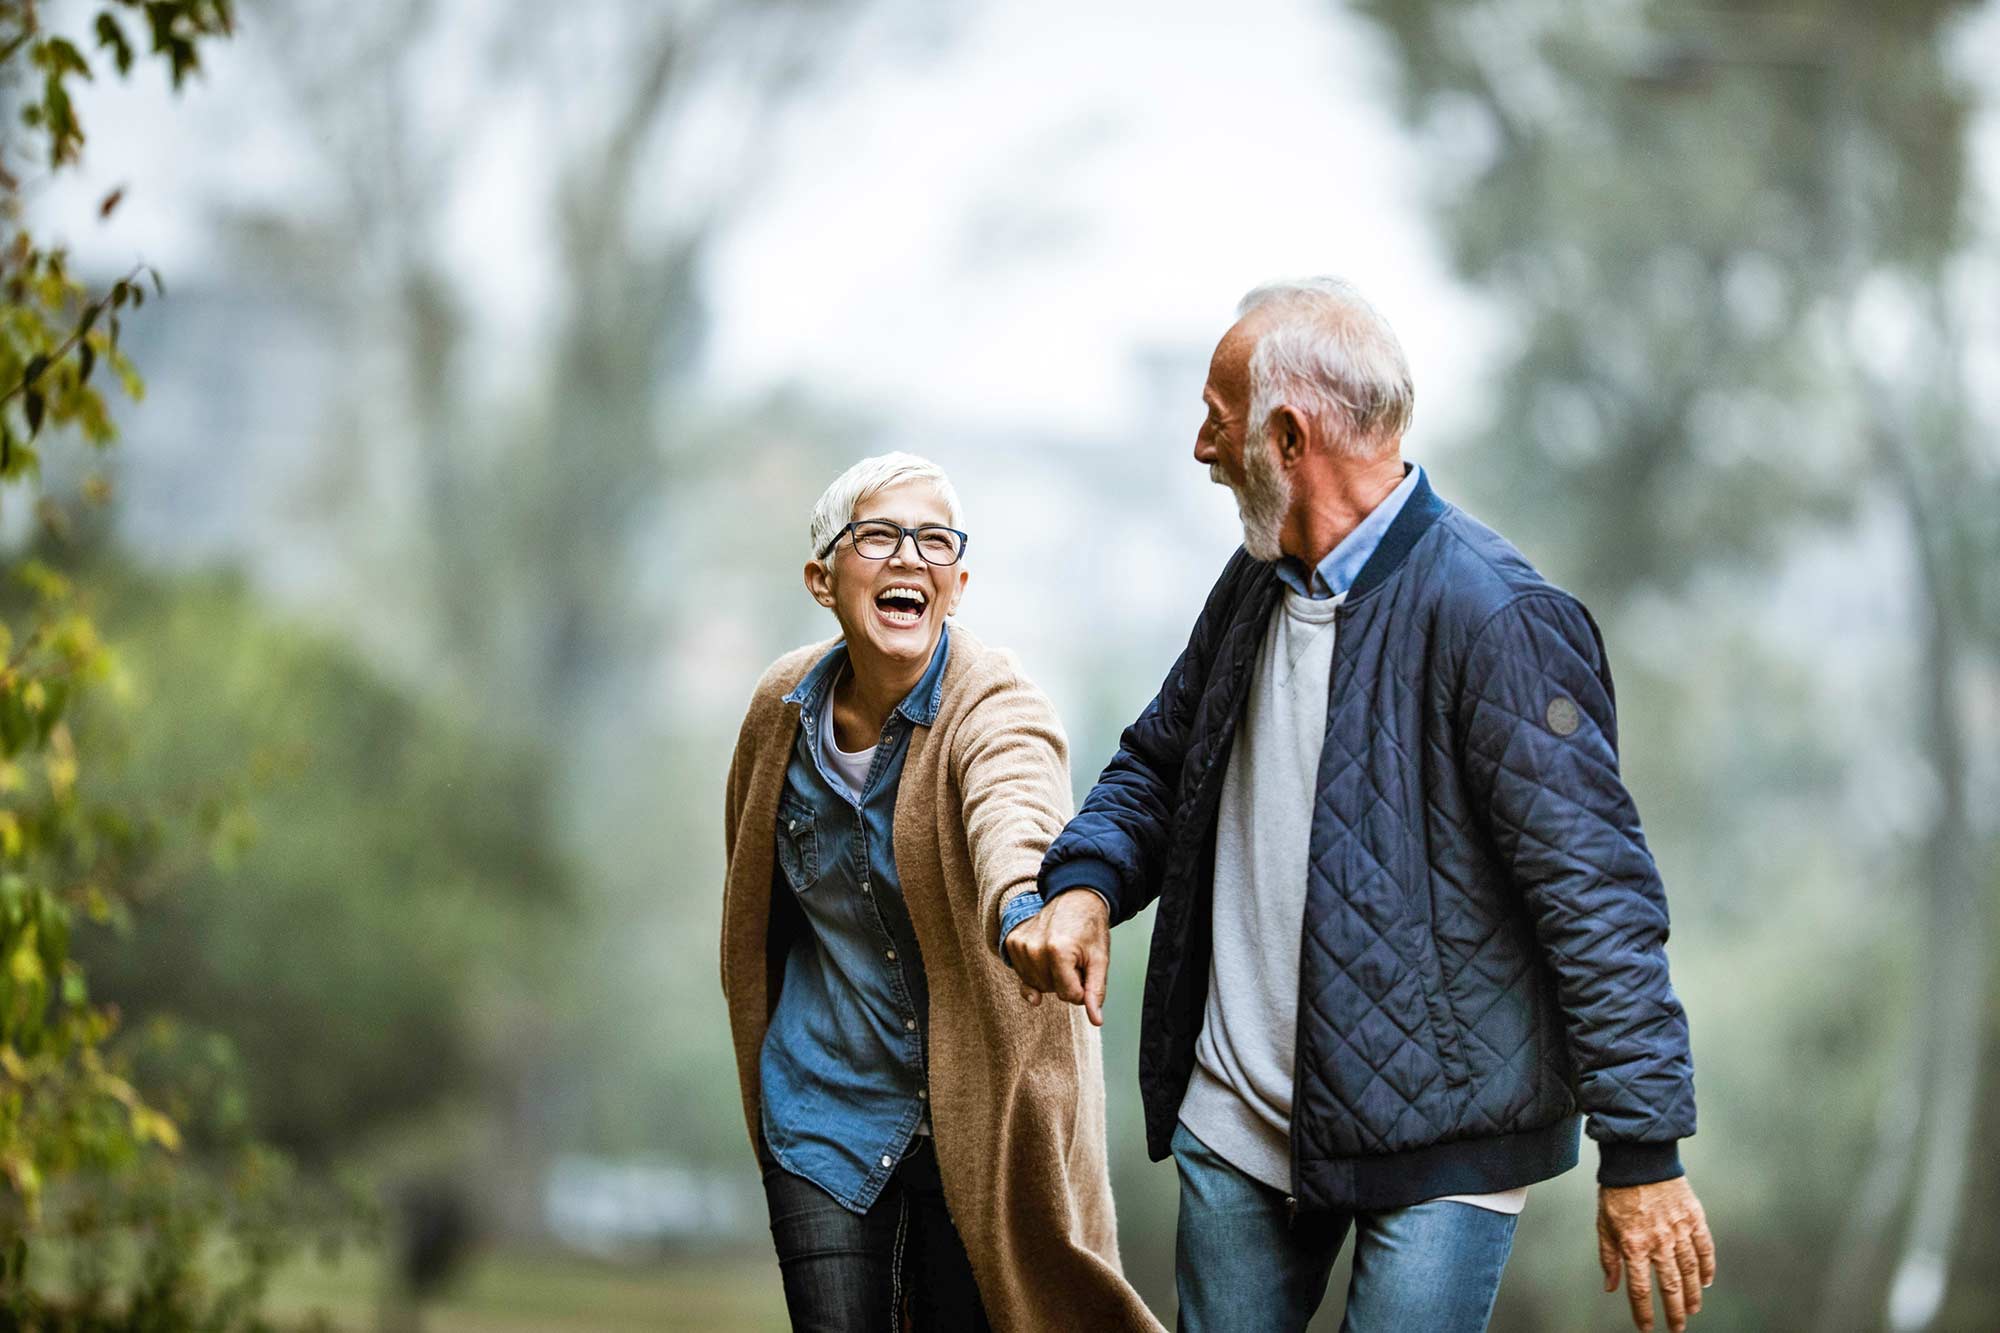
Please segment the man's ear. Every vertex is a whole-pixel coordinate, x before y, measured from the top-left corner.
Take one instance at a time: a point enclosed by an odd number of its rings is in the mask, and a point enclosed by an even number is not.
[[[830,571],[827,566],[818,560],[812,560],[805,564],[803,572],[804,583],[809,593],[821,606],[831,609],[835,606]]]
[[[1304,457],[1309,445],[1308,427],[1302,415],[1290,405],[1281,404],[1272,411],[1268,420],[1268,437],[1275,445],[1280,462],[1287,466],[1295,464]]]

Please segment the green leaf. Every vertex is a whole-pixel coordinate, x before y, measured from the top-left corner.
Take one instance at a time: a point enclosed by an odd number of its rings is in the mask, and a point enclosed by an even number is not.
[[[40,712],[48,727],[52,728],[63,716],[71,698],[72,688],[70,682],[61,678],[56,678],[45,681],[44,696]]]
[[[133,49],[113,15],[108,11],[99,14],[95,27],[99,46],[110,48],[120,76],[128,75],[133,63]]]
[[[59,73],[66,70],[76,72],[88,80],[93,79],[92,71],[86,59],[71,42],[64,38],[57,37],[49,39],[47,46],[54,69]]]
[[[27,363],[23,371],[21,383],[23,387],[32,387],[49,366],[49,357],[44,354],[35,354]]]
[[[86,340],[79,345],[78,356],[78,385],[81,386],[87,383],[94,368],[96,360],[96,354],[92,345]]]
[[[24,396],[24,407],[30,438],[38,434],[45,412],[45,397],[39,390],[29,389]]]

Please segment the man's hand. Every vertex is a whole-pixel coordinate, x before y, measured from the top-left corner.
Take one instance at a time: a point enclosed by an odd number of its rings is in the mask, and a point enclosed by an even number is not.
[[[1662,1301],[1672,1333],[1682,1333],[1689,1315],[1701,1310],[1701,1290],[1713,1283],[1716,1270],[1715,1248],[1701,1205],[1684,1177],[1644,1185],[1600,1188],[1597,1221],[1600,1260],[1605,1276],[1607,1293],[1618,1289],[1621,1267],[1627,1280],[1633,1319],[1641,1333],[1650,1333],[1653,1327],[1652,1272],[1657,1268]]]
[[[1022,985],[1023,999],[1038,1006],[1045,991],[1068,1002],[1083,1005],[1092,1024],[1102,1027],[1102,1010],[1108,977],[1110,915],[1105,901],[1096,893],[1079,887],[1058,895],[1033,917],[1016,926],[1006,937],[1007,955]]]

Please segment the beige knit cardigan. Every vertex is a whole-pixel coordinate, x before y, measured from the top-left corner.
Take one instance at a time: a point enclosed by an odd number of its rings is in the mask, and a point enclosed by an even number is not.
[[[954,623],[939,711],[932,726],[913,728],[893,815],[894,860],[929,984],[928,1083],[935,1146],[947,1204],[966,1247],[988,1317],[1001,1331],[1161,1329],[1122,1274],[1107,1167],[1104,1090],[1099,1036],[1079,1007],[1051,1000],[1030,1008],[996,949],[1003,902],[1034,887],[1042,856],[1071,813],[1066,737],[1047,698],[1023,676],[1012,654],[990,648]],[[768,938],[773,894],[791,892],[774,872],[776,812],[800,711],[783,699],[836,640],[792,651],[763,673],[744,721],[727,780],[721,965],[747,1125],[754,1142],[760,1121],[759,1058],[783,971]]]

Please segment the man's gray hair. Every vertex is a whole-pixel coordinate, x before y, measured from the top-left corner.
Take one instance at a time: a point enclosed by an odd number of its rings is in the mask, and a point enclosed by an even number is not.
[[[930,482],[945,503],[952,528],[964,528],[959,497],[943,469],[927,459],[905,452],[894,452],[863,459],[847,469],[827,487],[814,506],[810,522],[810,555],[815,559],[842,528],[853,519],[855,508],[862,500],[882,490],[911,481]]]
[[[1263,283],[1244,296],[1237,307],[1238,319],[1257,311],[1266,313],[1271,321],[1259,337],[1249,362],[1251,396],[1247,438],[1259,439],[1273,411],[1286,404],[1314,417],[1327,431],[1335,449],[1362,457],[1379,453],[1400,439],[1413,417],[1414,391],[1407,360],[1393,329],[1351,283],[1333,276]]]

